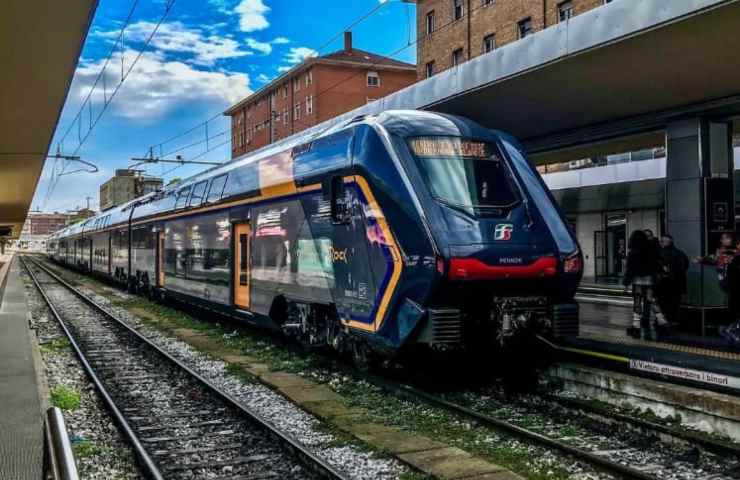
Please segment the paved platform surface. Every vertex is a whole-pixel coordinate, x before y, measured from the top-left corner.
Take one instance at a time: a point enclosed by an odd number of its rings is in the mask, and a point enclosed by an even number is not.
[[[581,331],[579,337],[566,339],[558,342],[559,346],[569,351],[571,359],[579,362],[584,361],[630,373],[662,378],[667,381],[691,384],[702,388],[727,392],[740,392],[740,352],[723,350],[709,345],[697,346],[677,333],[661,341],[650,341],[635,339],[627,335],[626,331],[631,322],[631,309],[627,307],[581,302]]]
[[[20,265],[17,258],[0,270],[0,278],[7,268],[7,275],[0,305],[0,478],[16,480],[37,480],[42,478],[43,450],[43,423],[35,369],[33,361],[28,319],[28,312],[24,287],[20,277]]]

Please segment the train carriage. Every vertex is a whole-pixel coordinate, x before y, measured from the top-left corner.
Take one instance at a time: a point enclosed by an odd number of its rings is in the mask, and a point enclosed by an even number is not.
[[[70,263],[61,253],[62,242],[71,238],[87,242],[94,271],[138,289],[206,306],[249,322],[262,324],[309,343],[391,356],[407,345],[424,345],[439,348],[466,348],[474,344],[501,345],[516,329],[547,328],[559,335],[577,330],[577,309],[573,297],[583,269],[580,249],[546,187],[514,138],[458,117],[425,112],[399,111],[358,119],[306,141],[269,148],[195,176],[185,182],[118,207],[93,220],[92,240],[73,229],[61,232],[52,257]],[[85,267],[87,256],[71,265]]]

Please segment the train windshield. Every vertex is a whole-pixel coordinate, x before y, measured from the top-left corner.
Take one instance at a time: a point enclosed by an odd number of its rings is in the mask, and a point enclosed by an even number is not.
[[[500,212],[511,207],[521,201],[507,165],[495,145],[484,142],[468,140],[457,137],[417,137],[409,140],[410,147],[415,156],[425,182],[434,197],[440,201],[454,207],[460,208],[475,214]]]

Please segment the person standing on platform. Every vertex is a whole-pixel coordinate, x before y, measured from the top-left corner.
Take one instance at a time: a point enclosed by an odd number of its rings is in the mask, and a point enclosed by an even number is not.
[[[714,254],[703,257],[696,257],[695,262],[707,265],[712,265],[716,267],[718,283],[722,291],[727,294],[729,312],[733,323],[729,326],[720,328],[719,332],[721,336],[736,345],[740,345],[740,338],[739,334],[740,324],[737,320],[740,320],[740,275],[738,271],[740,264],[738,257],[738,246],[734,235],[730,233],[723,233],[720,238],[720,244]]]
[[[689,267],[689,260],[686,254],[675,246],[672,235],[664,234],[661,238],[661,271],[657,289],[659,304],[669,324],[677,323],[679,319],[679,312],[681,300],[687,289],[687,271]]]
[[[656,281],[659,271],[659,257],[653,243],[649,241],[647,234],[641,230],[636,230],[631,235],[629,241],[625,275],[623,281],[625,288],[632,284],[633,294],[633,316],[632,327],[627,331],[631,335],[642,339],[657,340],[656,325],[663,325],[667,323],[656,301],[655,290]]]

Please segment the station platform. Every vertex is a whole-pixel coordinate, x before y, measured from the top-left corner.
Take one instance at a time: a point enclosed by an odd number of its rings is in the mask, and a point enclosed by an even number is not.
[[[43,452],[44,446],[43,419],[29,325],[25,289],[20,277],[20,268],[19,261],[9,256],[2,256],[0,270],[0,406],[0,479],[37,480],[43,477]]]
[[[580,331],[578,337],[567,337],[551,345],[567,360],[626,373],[719,392],[737,395],[740,391],[740,349],[717,336],[701,335],[690,328],[675,326],[669,334],[657,341],[641,340],[628,335],[627,330],[632,320],[632,295],[616,284],[584,282],[577,296],[580,307]]]

